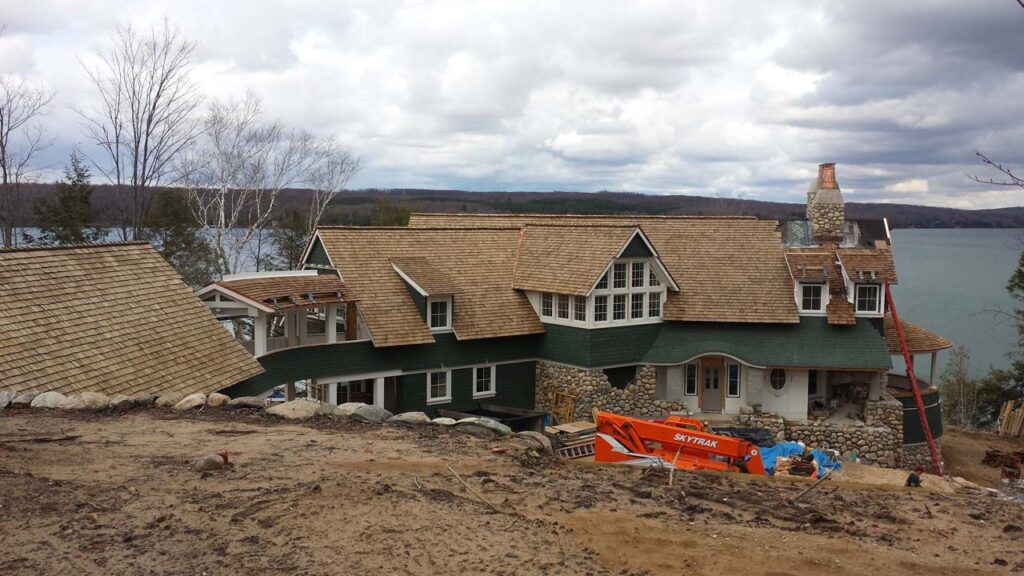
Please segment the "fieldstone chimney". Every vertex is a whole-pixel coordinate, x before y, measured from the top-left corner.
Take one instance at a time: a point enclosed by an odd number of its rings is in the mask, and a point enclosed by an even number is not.
[[[835,163],[824,163],[819,165],[818,176],[808,192],[807,217],[810,221],[815,239],[819,241],[836,241],[841,239],[844,231],[845,215],[845,205],[842,195],[835,178]]]

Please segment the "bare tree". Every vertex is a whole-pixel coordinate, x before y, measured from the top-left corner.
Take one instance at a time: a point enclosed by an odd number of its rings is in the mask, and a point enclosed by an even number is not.
[[[0,235],[3,245],[12,247],[16,242],[15,229],[24,213],[21,196],[21,186],[36,168],[33,164],[36,155],[50,145],[43,129],[37,121],[53,98],[54,93],[42,87],[33,85],[22,79],[0,75]]]
[[[87,134],[101,150],[101,159],[91,159],[96,167],[116,188],[120,213],[119,232],[122,239],[144,237],[144,221],[154,198],[153,187],[178,182],[175,159],[193,143],[200,131],[196,113],[202,97],[189,75],[195,43],[186,39],[166,19],[161,27],[142,34],[130,25],[119,28],[109,47],[99,52],[99,64],[85,69],[102,98],[100,104],[90,113],[82,113]]]
[[[322,145],[326,150],[325,158],[313,170],[308,181],[312,189],[311,202],[307,220],[307,235],[311,235],[318,225],[329,204],[334,197],[346,187],[348,183],[362,168],[361,159],[352,155],[349,150],[345,149],[333,141],[327,140]]]
[[[344,185],[358,167],[358,163],[332,139],[319,139],[302,130],[287,128],[279,122],[264,120],[260,98],[249,92],[243,100],[212,104],[203,121],[203,132],[198,145],[182,165],[192,208],[198,221],[209,230],[215,256],[217,273],[222,274],[236,273],[246,267],[254,238],[272,219],[279,191],[289,187],[318,186],[311,207],[318,220],[329,201]]]
[[[967,175],[970,179],[978,183],[1001,186],[1010,186],[1024,188],[1024,178],[1019,177],[1010,169],[992,160],[981,152],[975,151],[975,153],[982,163],[1000,172],[1003,176],[999,179],[993,178],[984,178],[973,175]]]

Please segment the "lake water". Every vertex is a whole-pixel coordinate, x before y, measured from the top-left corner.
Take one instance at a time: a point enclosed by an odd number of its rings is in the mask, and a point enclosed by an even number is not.
[[[902,318],[945,336],[956,344],[966,346],[970,353],[970,372],[977,376],[984,375],[990,366],[1004,368],[1009,366],[1010,360],[1007,356],[1015,347],[1017,336],[1015,324],[998,315],[995,310],[1013,310],[1015,303],[1005,290],[1008,279],[1016,267],[1023,244],[1024,231],[1003,229],[908,229],[892,231],[894,253],[899,281],[893,290],[897,310]],[[920,377],[928,377],[928,359],[919,358],[916,363]],[[948,351],[939,354],[938,369],[940,373],[949,356]]]

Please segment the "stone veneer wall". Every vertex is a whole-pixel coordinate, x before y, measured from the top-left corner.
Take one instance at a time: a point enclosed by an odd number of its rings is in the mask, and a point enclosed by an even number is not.
[[[808,209],[814,236],[833,237],[841,237],[843,234],[845,215],[845,209],[843,204],[815,201]]]
[[[845,457],[855,450],[859,457],[869,462],[892,468],[909,466],[904,460],[902,421],[902,405],[890,396],[884,394],[881,400],[865,402],[865,422],[831,423],[820,419],[806,422],[787,421],[775,414],[754,412],[750,407],[743,408],[736,420],[738,425],[767,428],[778,439],[804,442],[808,447],[838,450]]]
[[[538,410],[550,411],[552,392],[556,390],[576,395],[573,420],[590,420],[593,408],[634,416],[664,416],[674,411],[684,411],[688,408],[684,402],[671,402],[656,399],[656,369],[652,366],[642,366],[637,369],[637,375],[633,382],[621,389],[612,386],[601,369],[582,369],[538,361],[536,365],[536,404]]]
[[[907,445],[903,446],[903,458],[901,464],[902,468],[911,469],[920,466],[927,470],[933,469],[930,450],[926,442],[921,444]],[[941,453],[941,439],[936,437],[935,442]]]

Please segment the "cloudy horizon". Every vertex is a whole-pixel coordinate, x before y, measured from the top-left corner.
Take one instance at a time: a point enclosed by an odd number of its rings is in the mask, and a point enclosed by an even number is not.
[[[998,176],[977,161],[975,149],[1024,173],[1024,10],[1015,2],[834,2],[784,1],[756,5],[740,2],[417,3],[393,2],[294,3],[100,0],[85,5],[67,0],[0,1],[0,72],[45,85],[57,94],[43,122],[55,143],[42,160],[53,172],[73,149],[92,150],[75,109],[88,110],[98,98],[83,68],[124,24],[148,29],[166,18],[197,45],[192,73],[209,101],[241,97],[247,89],[262,95],[268,116],[321,135],[335,135],[364,161],[350,188],[435,188],[492,191],[616,191],[734,197],[799,203],[820,162],[836,162],[839,182],[851,202],[893,202],[976,209],[1023,205],[1024,190],[973,183],[967,175]]]

